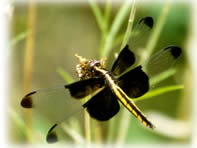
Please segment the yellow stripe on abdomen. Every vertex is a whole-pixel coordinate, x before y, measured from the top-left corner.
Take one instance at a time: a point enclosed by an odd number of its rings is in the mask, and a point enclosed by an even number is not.
[[[105,76],[108,81],[110,86],[111,86],[112,90],[117,97],[124,106],[137,118],[146,126],[150,128],[154,128],[153,124],[150,122],[140,110],[130,99],[118,85],[116,84],[115,83],[111,76],[109,74],[105,74]]]
[[[120,94],[118,95],[122,97],[119,97],[119,99],[126,108],[137,118],[146,126],[150,128],[154,128],[153,124],[152,124],[140,110],[130,99],[123,91],[120,87],[116,85],[117,88],[116,91],[118,93]]]

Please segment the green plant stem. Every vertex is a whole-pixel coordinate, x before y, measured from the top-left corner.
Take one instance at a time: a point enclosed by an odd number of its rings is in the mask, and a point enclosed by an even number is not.
[[[90,117],[87,111],[85,110],[84,109],[84,113],[85,125],[85,142],[87,147],[89,147],[91,142],[91,131],[90,128],[91,130],[90,123]]]
[[[18,128],[24,129],[22,130],[20,131],[24,131],[25,124],[24,124],[23,120],[19,114],[14,110],[13,111],[13,107],[8,107],[8,112],[12,120],[14,120],[14,122]]]
[[[109,142],[111,142],[113,137],[115,125],[115,121],[114,120],[116,119],[112,118],[109,122],[109,126],[107,136],[107,143],[110,144],[112,144]]]
[[[121,35],[117,35],[119,36],[115,38],[113,43],[112,48],[114,48],[119,45],[121,45],[122,42],[124,38],[125,34],[119,34]]]
[[[96,20],[100,30],[101,30],[102,33],[106,32],[106,25],[104,20],[103,22],[104,18],[104,17],[100,9],[96,3],[95,0],[89,0],[89,3],[94,15],[95,15]]]
[[[62,127],[65,132],[71,137],[76,144],[84,144],[84,139],[83,138],[76,130],[69,126],[65,124],[63,124]]]
[[[24,63],[24,94],[27,94],[30,90],[32,78],[32,74],[33,60],[34,47],[35,31],[36,13],[36,9],[35,5],[34,0],[30,0],[28,11],[28,22],[27,22],[29,33],[27,37],[25,50]],[[32,127],[32,114],[31,110],[25,110],[24,115],[25,122],[26,128],[26,141],[27,143],[31,143],[32,141],[32,134],[33,136]]]
[[[13,109],[13,107],[8,106],[8,110],[7,110],[9,115],[11,119],[12,121],[13,119],[14,126],[17,126],[14,128],[21,129],[19,130],[25,132],[22,134],[27,134],[26,130],[27,130],[27,128],[30,128],[26,126],[23,119],[21,118],[21,114],[20,116],[18,112],[17,114],[17,111]],[[38,140],[40,140],[38,137],[34,136],[32,136],[31,139],[30,143],[31,142],[37,142],[38,144]],[[28,129],[28,130],[32,130],[30,129]],[[44,134],[43,137],[45,136]],[[26,140],[25,142],[27,142]]]
[[[135,4],[135,0],[133,0],[132,6],[131,9],[129,18],[128,23],[127,29],[125,34],[124,37],[121,47],[120,51],[121,50],[122,50],[127,43],[129,39],[130,35],[132,31],[133,24],[135,16],[136,8]]]
[[[121,109],[121,116],[120,125],[118,130],[118,134],[116,142],[116,144],[120,145],[124,143],[123,142],[125,141],[127,135],[128,129],[130,122],[129,123],[130,119],[129,121],[130,118],[129,118],[131,115],[131,113],[125,108],[124,107],[122,111]]]
[[[105,28],[107,32],[109,25],[109,21],[112,8],[111,1],[112,0],[107,0],[105,6],[105,11],[104,15],[105,23]]]
[[[130,9],[130,0],[126,0],[120,9],[117,15],[114,20],[110,30],[106,38],[106,40],[105,44],[103,48],[100,52],[100,56],[103,57],[108,57],[111,50],[112,45],[113,41],[114,40],[124,21]]]
[[[107,0],[106,2],[104,16],[103,13],[102,14],[101,10],[98,6],[95,0],[89,0],[90,8],[91,8],[96,19],[96,21],[100,30],[101,30],[101,40],[100,44],[99,51],[102,51],[104,47],[104,46],[106,43],[106,38],[108,33],[109,21],[111,9],[111,5],[110,0]]]

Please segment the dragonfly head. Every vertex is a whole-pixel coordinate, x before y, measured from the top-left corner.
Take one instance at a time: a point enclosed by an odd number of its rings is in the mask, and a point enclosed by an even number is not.
[[[104,68],[105,66],[105,62],[102,58],[99,62],[99,60],[92,60],[84,58],[76,54],[75,55],[79,60],[79,64],[76,65],[76,70],[79,78],[83,80],[84,79],[92,78],[98,76],[98,74],[94,69],[95,66],[99,68]]]

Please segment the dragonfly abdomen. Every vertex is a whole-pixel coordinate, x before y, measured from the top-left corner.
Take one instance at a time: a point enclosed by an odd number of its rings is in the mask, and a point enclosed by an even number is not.
[[[108,86],[110,86],[111,89],[114,94],[125,107],[137,118],[146,126],[153,129],[154,127],[154,126],[145,116],[135,104],[130,99],[122,89],[116,84],[116,80],[111,73],[103,69],[98,68],[94,68],[98,71],[103,74],[105,79]]]
[[[154,126],[147,118],[140,109],[136,106],[134,102],[131,101],[131,100],[118,85],[115,91],[114,91],[115,93],[118,97],[120,101],[133,115],[137,118],[146,126],[153,129],[154,127]]]

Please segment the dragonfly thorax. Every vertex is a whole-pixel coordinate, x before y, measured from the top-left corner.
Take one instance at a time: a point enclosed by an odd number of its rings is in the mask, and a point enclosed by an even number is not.
[[[94,67],[102,68],[103,69],[105,67],[104,62],[104,60],[93,60],[84,58],[78,55],[74,55],[79,59],[80,63],[76,65],[76,70],[79,78],[83,80],[84,79],[86,79],[96,77],[100,75],[95,69]]]

